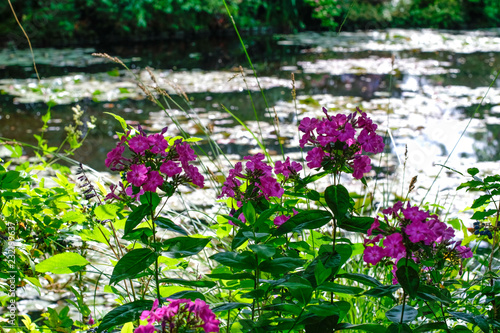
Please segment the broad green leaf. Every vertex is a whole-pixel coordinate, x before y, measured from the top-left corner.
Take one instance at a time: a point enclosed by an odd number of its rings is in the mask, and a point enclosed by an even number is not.
[[[246,250],[244,253],[238,254],[234,252],[223,252],[217,253],[210,257],[212,259],[228,267],[240,269],[249,269],[254,270],[257,266],[257,262],[254,254]]]
[[[442,331],[446,331],[448,328],[445,322],[435,322],[433,323],[426,323],[419,326],[412,331],[415,333],[426,332],[438,330]]]
[[[302,311],[302,307],[292,303],[278,303],[280,304],[275,304],[264,306],[262,309],[265,311],[275,311],[283,313],[287,313],[298,316]]]
[[[383,285],[379,281],[372,277],[364,274],[356,273],[343,273],[345,274],[340,274],[336,276],[339,278],[344,278],[349,280],[356,281],[365,285],[372,287],[382,286]]]
[[[166,278],[158,280],[161,283],[171,283],[186,286],[200,287],[209,288],[216,286],[216,283],[212,281],[202,280],[186,280],[178,278]]]
[[[125,324],[125,323],[139,320],[140,316],[144,310],[151,310],[153,305],[153,301],[147,300],[140,300],[138,301],[132,302],[118,307],[112,310],[105,315],[96,332],[99,333],[114,327]]]
[[[251,202],[250,202],[243,204],[243,210],[246,221],[251,225],[255,224],[256,218],[256,213],[254,208]]]
[[[497,211],[494,209],[490,209],[486,211],[476,211],[471,218],[475,220],[482,220],[489,216],[495,215]]]
[[[100,205],[95,208],[94,213],[98,219],[102,221],[109,220],[114,220],[116,217],[116,213],[119,211],[120,207],[116,205],[112,204],[103,204],[105,205]]]
[[[418,288],[417,296],[422,299],[428,301],[438,301],[447,305],[452,303],[452,299],[443,294],[439,288],[432,286],[425,285],[421,284]]]
[[[412,331],[410,327],[406,324],[404,324],[394,323],[390,325],[385,332],[386,333],[411,333]]]
[[[385,326],[377,324],[356,324],[356,325],[345,323],[341,323],[343,324],[338,325],[337,329],[340,330],[356,330],[369,332],[376,333],[380,333],[385,332],[386,328]]]
[[[296,258],[284,257],[280,257],[282,258],[269,259],[259,264],[259,269],[264,272],[267,272],[273,274],[284,274],[297,268],[303,265],[307,261],[302,259]]]
[[[331,282],[326,282],[321,285],[319,285],[316,289],[329,292],[333,292],[335,294],[340,294],[357,295],[365,291],[361,288],[352,286],[347,286]]]
[[[417,292],[419,285],[419,276],[417,271],[410,266],[403,265],[398,268],[396,272],[396,276],[400,285],[401,285],[412,300],[417,296]]]
[[[20,172],[12,170],[10,170],[6,172],[0,172],[0,189],[16,189],[20,187],[21,185],[21,181],[24,179],[20,176]]]
[[[147,204],[142,204],[142,205],[135,207],[127,219],[125,224],[124,233],[125,235],[129,233],[138,225],[142,222],[142,219],[151,213],[151,206]]]
[[[329,174],[329,172],[328,171],[324,171],[313,175],[304,177],[303,179],[299,179],[298,184],[299,185],[295,186],[295,191],[297,191],[307,186],[307,184],[314,182],[317,180],[318,180]]]
[[[295,299],[303,305],[307,305],[310,301],[313,293],[313,289],[310,283],[306,279],[296,276],[294,276],[287,281],[279,285],[287,288]]]
[[[209,277],[213,279],[230,280],[236,280],[253,279],[254,277],[252,274],[248,273],[215,273],[213,274],[207,274],[207,277]]]
[[[245,230],[240,228],[234,237],[231,243],[231,249],[234,250],[238,249],[241,246],[249,239],[244,235]]]
[[[225,311],[236,309],[240,309],[246,307],[251,307],[251,303],[244,303],[230,302],[212,308],[211,310],[215,313]]]
[[[179,237],[174,238],[162,242],[163,249],[164,249],[163,253],[167,256],[171,258],[181,258],[190,256],[198,254],[210,241],[210,238]]]
[[[325,268],[325,267],[321,261],[322,260],[318,260],[316,265],[314,269],[314,273],[316,282],[316,285],[320,285],[328,279],[329,279],[332,274],[332,268]]]
[[[158,254],[147,248],[142,248],[140,249],[135,249],[129,252],[122,257],[118,262],[114,268],[110,280],[110,284],[115,284],[118,282],[128,278],[133,278],[134,276],[148,268],[155,260]]]
[[[332,211],[335,217],[339,222],[343,220],[346,216],[347,212],[353,208],[349,194],[347,190],[344,186],[339,184],[340,185],[332,185],[328,187],[325,191],[325,200],[327,204]]]
[[[140,196],[140,203],[143,204],[151,205],[152,207],[152,211],[153,209],[154,211],[161,201],[161,200],[158,194],[153,192],[146,192]]]
[[[492,197],[492,195],[488,194],[484,195],[482,195],[476,199],[474,201],[471,207],[472,209],[480,207],[487,203]]]
[[[163,217],[159,217],[154,220],[155,224],[160,227],[167,230],[174,232],[179,233],[186,236],[188,235],[187,231],[185,231],[182,227],[175,224],[174,222],[167,218]]]
[[[488,333],[490,332],[489,325],[489,324],[486,317],[483,315],[476,315],[474,318],[474,320],[477,325],[483,332]]]
[[[255,244],[247,246],[251,249],[251,250],[257,254],[260,258],[265,259],[270,258],[276,254],[276,249],[274,246],[266,244]]]
[[[186,291],[181,291],[171,295],[166,298],[173,299],[189,299],[193,301],[197,299],[203,300],[204,301],[206,300],[204,295],[199,292],[191,290],[184,290]]]
[[[363,293],[363,295],[375,297],[381,297],[386,296],[392,298],[394,298],[392,294],[397,290],[401,288],[401,286],[399,285],[383,285],[385,286],[381,286],[370,289],[367,291]]]
[[[406,323],[410,322],[415,319],[418,314],[418,310],[417,310],[407,304],[404,307],[404,312],[403,309],[403,305],[399,305],[394,307],[390,310],[386,312],[386,317],[391,321],[394,323],[399,323],[401,322]]]
[[[43,261],[36,265],[36,271],[43,273],[47,272],[51,272],[55,274],[67,274],[79,271],[83,269],[89,262],[84,257],[77,253],[69,252],[57,254]]]
[[[476,167],[472,168],[468,168],[467,170],[467,174],[468,173],[472,176],[474,176],[479,173],[479,172],[478,168],[474,168]]]
[[[332,219],[332,215],[328,211],[320,210],[310,210],[308,211],[304,211],[292,217],[277,229],[274,234],[276,236],[280,236],[292,232],[299,232],[306,229],[315,229],[321,227],[326,224]]]
[[[374,221],[374,218],[369,217],[365,217],[351,216],[353,217],[343,219],[338,222],[338,226],[343,229],[347,231],[354,232],[367,233],[368,229],[370,228]],[[381,223],[381,229],[383,229],[382,222]]]

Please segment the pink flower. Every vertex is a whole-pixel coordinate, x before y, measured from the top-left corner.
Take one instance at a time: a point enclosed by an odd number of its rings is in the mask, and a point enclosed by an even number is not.
[[[286,221],[290,219],[290,216],[282,215],[278,215],[280,216],[275,217],[274,221],[273,219],[274,224],[278,227],[285,223]]]
[[[168,160],[160,166],[160,171],[165,174],[169,177],[173,177],[178,174],[179,174],[182,172],[182,168],[177,165],[174,161],[170,160]]]
[[[191,180],[191,182],[201,188],[205,187],[204,186],[204,176],[200,174],[198,168],[192,165],[187,165],[187,167],[185,167],[185,171],[188,176]]]
[[[130,149],[136,153],[142,155],[144,155],[145,151],[150,147],[150,144],[148,140],[145,136],[139,135],[134,136],[136,137],[131,138],[128,142]]]
[[[122,155],[124,151],[125,147],[123,146],[117,146],[109,152],[108,151],[107,157],[105,161],[105,166],[109,168],[110,167],[114,167],[120,163],[123,158]]]
[[[459,255],[464,259],[473,257],[473,254],[470,248],[466,246],[457,246],[456,249]]]
[[[148,324],[144,326],[139,326],[138,328],[134,330],[134,333],[151,333],[156,332],[154,325]]]
[[[306,157],[306,161],[308,161],[307,166],[312,169],[321,167],[321,163],[323,158],[325,154],[321,148],[320,147],[316,147],[314,148],[308,152]]]
[[[179,160],[180,160],[183,166],[187,165],[189,161],[193,161],[196,160],[196,155],[190,145],[190,144],[183,142],[185,143],[176,143],[180,140],[176,141],[176,142],[175,148],[179,156]]]
[[[91,315],[89,315],[88,325],[89,324],[91,326],[95,324],[95,322]]]
[[[353,163],[353,167],[354,171],[353,172],[353,176],[355,179],[359,179],[363,178],[363,174],[369,172],[371,169],[371,161],[369,157],[365,155],[361,155],[356,156]]]
[[[383,215],[384,214],[389,215],[393,214],[396,215],[398,214],[398,210],[399,212],[403,206],[403,203],[400,201],[399,201],[391,208],[389,208],[382,210]]]
[[[319,119],[306,117],[302,119],[298,128],[301,131],[305,133],[312,132],[316,127],[318,123],[318,120]]]
[[[407,208],[402,210],[404,217],[414,222],[421,222],[426,221],[424,220],[430,216],[430,214],[426,211],[422,211],[417,207],[409,207],[409,203],[408,202]]]
[[[130,169],[131,170],[127,172],[127,181],[133,185],[139,187],[144,184],[147,178],[147,174],[148,170],[145,165],[137,165],[133,164],[135,165],[131,165]]]
[[[428,228],[428,225],[422,222],[418,221],[414,222],[410,222],[412,223],[406,227],[405,232],[408,235],[411,242],[416,243],[423,241],[427,238],[430,231]]]
[[[380,230],[379,227],[380,227],[380,223],[377,216],[377,218],[374,219],[374,221],[371,226],[367,231],[368,236],[372,236],[374,230]]]
[[[370,246],[365,248],[363,258],[366,263],[371,263],[369,264],[376,265],[384,256],[384,250],[381,246],[373,245],[375,246]]]
[[[164,136],[160,133],[156,133],[147,137],[147,140],[150,146],[151,146],[150,151],[155,154],[162,154],[160,155],[166,156],[166,150],[168,147],[168,143]]]
[[[157,298],[154,302],[152,307],[150,311],[146,310],[144,310],[141,314],[140,319],[142,320],[146,320],[146,318],[149,324],[150,324],[154,322],[158,319],[155,314],[156,309],[157,309],[159,304],[159,300]]]
[[[389,257],[396,258],[403,256],[401,255],[406,253],[406,248],[404,247],[402,234],[398,233],[395,233],[388,236],[384,239],[383,244],[385,248],[385,255]]]
[[[147,180],[143,186],[144,191],[156,192],[157,187],[159,187],[163,184],[164,180],[164,179],[160,174],[158,171],[150,171],[147,176]]]
[[[257,187],[261,189],[266,199],[269,199],[270,196],[280,198],[284,194],[284,190],[280,185],[275,178],[268,176],[264,176],[260,178],[260,184],[257,184]]]
[[[133,199],[139,200],[140,196],[145,193],[143,188],[140,188],[139,192],[135,194],[133,192],[133,188],[134,187],[130,186],[126,188],[125,193],[130,197]]]

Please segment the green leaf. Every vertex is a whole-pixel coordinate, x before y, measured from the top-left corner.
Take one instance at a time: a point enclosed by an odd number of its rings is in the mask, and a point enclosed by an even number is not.
[[[120,210],[119,206],[112,204],[105,204],[103,205],[97,206],[94,211],[94,213],[99,220],[103,221],[108,220],[112,220],[116,218],[116,213]]]
[[[236,280],[253,279],[254,277],[252,274],[248,273],[214,273],[212,274],[208,274],[205,276],[209,277],[213,279],[230,280]]]
[[[304,211],[292,217],[277,229],[274,234],[276,236],[280,236],[292,232],[299,232],[305,229],[315,229],[320,227],[328,223],[332,218],[332,216],[329,212],[321,210],[310,210],[308,211]]]
[[[20,176],[20,172],[12,170],[11,170],[7,172],[0,172],[0,189],[16,189],[20,187],[21,185],[21,181],[24,179]]]
[[[472,177],[479,173],[479,172],[478,168],[468,168],[467,170],[467,174],[468,172]]]
[[[189,286],[205,288],[211,288],[216,286],[216,283],[212,281],[202,280],[186,280],[178,278],[166,278],[158,280],[161,283],[171,283],[180,285],[185,286]]]
[[[332,292],[336,294],[340,294],[357,295],[365,291],[361,288],[352,286],[343,286],[345,285],[338,284],[331,282],[326,282],[316,288],[319,290],[330,292]]]
[[[403,323],[407,323],[410,322],[415,319],[418,314],[418,311],[414,308],[406,304],[404,307],[404,312],[403,309],[403,305],[399,305],[394,307],[385,314],[388,319],[394,323],[400,323],[401,319]]]
[[[243,210],[244,216],[246,220],[250,225],[254,225],[256,220],[256,215],[255,210],[251,202],[250,202],[243,204]]]
[[[302,311],[302,307],[299,306],[295,304],[287,303],[278,303],[280,304],[275,304],[264,306],[262,309],[265,311],[270,311],[283,312],[288,313],[292,315],[299,315]]]
[[[353,216],[349,218],[347,218],[338,222],[338,226],[343,229],[347,231],[354,232],[359,232],[364,233],[366,234],[368,230],[374,222],[374,218],[368,217],[361,217]],[[381,224],[381,228],[383,229],[382,225],[382,221]]]
[[[318,260],[316,265],[314,269],[315,278],[316,282],[316,285],[320,285],[328,279],[332,274],[332,268],[325,268],[321,260]]]
[[[305,305],[309,303],[312,297],[313,289],[310,283],[306,279],[296,276],[294,276],[287,281],[279,285],[288,289],[294,298],[303,305]]]
[[[140,196],[140,203],[143,204],[151,205],[152,206],[152,210],[155,210],[161,201],[161,200],[158,194],[153,192],[146,192]]]
[[[448,311],[449,314],[458,319],[471,323],[475,325],[476,323],[472,314],[464,312],[462,312]]]
[[[339,278],[343,278],[361,283],[368,286],[372,287],[383,286],[379,281],[372,277],[364,274],[356,273],[343,273],[345,274],[340,274],[336,276]]]
[[[240,309],[246,307],[251,307],[251,303],[244,303],[230,302],[212,308],[211,310],[215,313],[225,311],[236,309]]]
[[[476,208],[480,207],[489,202],[489,201],[492,197],[492,195],[488,194],[484,195],[482,195],[476,199],[475,199],[471,208]]]
[[[471,218],[475,220],[482,220],[489,216],[495,215],[497,211],[495,209],[491,209],[486,211],[480,212],[482,211],[476,211]]]
[[[383,285],[385,286],[381,286],[370,289],[367,291],[363,293],[363,295],[375,297],[381,297],[386,296],[392,298],[394,298],[392,294],[397,290],[401,288],[401,286],[399,285]]]
[[[488,333],[490,332],[488,321],[484,315],[478,315],[474,317],[474,320],[477,325],[483,332]]]
[[[211,238],[205,238],[183,237],[178,237],[165,240],[162,244],[165,255],[172,258],[181,258],[190,256],[198,254],[206,245],[210,242]]]
[[[274,246],[266,244],[255,244],[247,246],[260,257],[265,259],[270,258],[276,254],[276,249]]]
[[[357,324],[355,325],[347,323],[342,323],[336,328],[339,330],[357,330],[369,332],[378,333],[385,332],[386,329],[385,326],[376,324]]]
[[[466,326],[460,325],[454,326],[451,330],[452,333],[472,333],[471,329],[470,331]]]
[[[417,291],[419,286],[419,276],[417,271],[410,266],[404,265],[397,269],[396,274],[398,281],[405,291],[409,295],[410,299],[414,299],[417,295]]]
[[[245,230],[240,228],[234,237],[231,243],[231,249],[234,250],[238,249],[239,247],[245,243],[248,239],[244,234]]]
[[[126,123],[125,119],[119,116],[109,112],[104,112],[104,113],[112,116],[117,120],[118,120],[121,126],[125,133],[126,133],[128,129],[128,125]]]
[[[47,272],[51,272],[55,274],[67,274],[79,271],[83,269],[89,262],[84,257],[77,253],[69,252],[65,252],[52,256],[36,265],[36,271],[43,273]]]
[[[335,217],[339,222],[343,220],[346,216],[347,212],[353,208],[349,194],[347,190],[343,185],[339,184],[340,185],[332,185],[328,187],[325,191],[325,200],[327,204],[332,211]]]
[[[413,332],[410,327],[406,324],[404,324],[394,323],[390,325],[385,332],[386,333],[409,333]]]
[[[199,292],[191,290],[185,290],[173,294],[167,297],[167,298],[172,299],[189,299],[193,301],[197,299],[199,299],[205,301],[205,296]]]
[[[261,271],[266,272],[273,274],[284,274],[301,266],[307,261],[299,258],[281,257],[282,258],[269,259],[259,264],[259,268]]]
[[[139,320],[140,317],[143,311],[151,309],[153,305],[153,301],[147,300],[140,300],[120,306],[112,310],[106,314],[97,329],[97,333],[99,333],[119,325]]]
[[[142,205],[135,207],[127,219],[125,224],[124,233],[126,235],[131,232],[134,228],[142,222],[142,219],[151,213],[151,206],[147,204],[142,204]]]
[[[254,254],[246,250],[244,253],[238,254],[234,252],[223,252],[217,253],[210,257],[212,259],[228,267],[240,269],[249,269],[254,270],[257,266],[256,258]]]
[[[148,268],[155,260],[157,256],[157,253],[147,248],[143,248],[139,249],[135,249],[129,252],[122,257],[118,262],[114,268],[110,280],[110,284],[115,284],[118,282],[128,278],[133,278],[134,276]]]
[[[299,185],[295,186],[295,191],[298,191],[303,188],[307,186],[307,184],[314,182],[317,180],[318,180],[329,174],[329,172],[328,171],[324,171],[317,174],[309,176],[304,177],[303,179],[299,179],[298,184]]]
[[[443,331],[446,331],[448,328],[445,322],[435,322],[433,323],[426,323],[419,326],[412,331],[415,333],[425,332],[437,330]]]
[[[485,184],[481,181],[476,180],[472,180],[464,183],[461,183],[457,188],[457,190],[468,187],[469,188],[468,191],[471,189],[476,188]]]
[[[440,302],[448,305],[452,303],[452,299],[448,297],[443,294],[439,288],[432,286],[425,285],[421,284],[418,288],[417,295],[420,298],[427,301],[438,301]]]
[[[167,218],[163,217],[159,217],[154,220],[154,222],[157,226],[167,230],[181,234],[186,236],[189,234],[182,227],[175,224],[174,222]]]

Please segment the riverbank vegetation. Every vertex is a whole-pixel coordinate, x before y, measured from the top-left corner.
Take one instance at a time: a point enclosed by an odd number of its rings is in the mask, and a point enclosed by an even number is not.
[[[164,1],[136,0],[119,2],[103,0],[66,0],[62,1],[11,1],[20,21],[35,44],[68,44],[118,41],[123,40],[146,40],[164,38],[182,38],[192,33],[221,34],[232,30],[232,23],[225,14],[224,4],[218,0],[170,0]],[[349,23],[341,29],[345,30],[367,29],[379,29],[391,27],[416,28],[471,29],[499,27],[500,22],[500,3],[496,0],[382,0],[373,1],[363,0],[261,0],[242,1],[227,1],[236,23],[242,30],[251,33],[266,31],[283,32],[296,32],[304,30],[333,29],[337,31],[344,21]],[[10,41],[15,43],[24,39],[13,16],[8,2],[1,2],[0,7],[0,34],[3,42]]]

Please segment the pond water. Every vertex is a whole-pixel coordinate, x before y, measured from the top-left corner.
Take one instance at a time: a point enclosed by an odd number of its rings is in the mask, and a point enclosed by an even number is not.
[[[97,128],[90,132],[86,145],[75,154],[75,159],[103,171],[106,153],[114,146],[113,134],[119,127],[115,120],[104,112],[116,113],[134,124],[140,123],[148,129],[158,130],[171,123],[160,108],[148,100],[137,86],[132,74],[107,59],[91,56],[92,52],[103,52],[120,57],[133,73],[148,83],[152,83],[144,67],[152,67],[162,86],[186,109],[195,110],[204,125],[212,129],[215,140],[221,143],[226,153],[246,154],[248,150],[257,147],[249,135],[241,135],[242,127],[223,110],[221,103],[244,121],[255,121],[254,104],[259,119],[268,123],[261,126],[269,150],[280,150],[275,135],[266,135],[273,130],[272,121],[276,113],[280,122],[280,139],[286,150],[296,150],[296,119],[321,112],[321,105],[337,111],[352,111],[358,105],[380,122],[382,130],[392,129],[396,147],[415,144],[419,151],[431,150],[433,155],[444,156],[450,152],[468,118],[475,110],[500,67],[500,33],[494,30],[477,32],[453,32],[426,30],[388,30],[380,31],[335,34],[306,32],[294,35],[252,36],[245,38],[249,53],[256,69],[267,100],[268,111],[237,38],[182,41],[177,40],[123,45],[106,45],[73,49],[35,49],[35,56],[42,81],[36,82],[29,51],[7,48],[0,51],[0,135],[31,143],[41,124],[41,117],[47,110],[46,102],[52,100],[57,104],[53,109],[48,138],[55,144],[61,140],[65,126],[72,118],[71,105],[80,104],[87,120],[90,115],[98,116]],[[496,81],[489,93],[458,150],[459,156],[478,161],[497,161],[500,156],[500,81]],[[295,76],[298,99],[296,114],[292,98],[292,72]],[[184,125],[190,134],[201,133],[198,125],[186,120]],[[176,94],[175,85],[188,94],[189,104]],[[181,123],[187,118],[174,110],[170,114],[177,114]],[[242,79],[239,65],[244,67],[246,82]],[[171,125],[171,135],[177,130]],[[251,90],[251,100],[246,88]]]
[[[42,124],[41,117],[47,110],[47,102],[53,101],[52,116],[46,136],[54,146],[60,143],[64,135],[64,128],[72,119],[72,107],[78,103],[85,112],[84,118],[97,117],[97,127],[90,132],[84,145],[73,158],[101,171],[105,170],[104,162],[106,155],[116,144],[115,131],[120,130],[118,122],[104,112],[111,112],[121,116],[133,125],[141,124],[146,130],[157,131],[168,125],[168,135],[175,135],[179,133],[168,116],[175,117],[188,133],[202,138],[201,147],[209,152],[209,145],[200,128],[205,125],[230,160],[236,160],[258,148],[252,136],[222,108],[222,104],[243,121],[255,133],[262,133],[264,143],[272,154],[279,156],[282,144],[285,152],[299,159],[297,124],[304,117],[322,116],[321,106],[335,112],[352,112],[359,106],[378,123],[381,134],[386,133],[389,154],[376,164],[392,172],[392,178],[386,180],[378,167],[370,174],[379,178],[378,192],[385,193],[395,188],[404,193],[401,183],[419,174],[419,182],[413,198],[422,198],[450,152],[455,150],[447,165],[461,171],[474,165],[486,172],[498,172],[500,155],[500,80],[488,89],[500,67],[500,31],[454,32],[427,30],[387,30],[380,31],[333,34],[307,32],[294,35],[260,36],[245,37],[245,41],[265,95],[263,99],[238,40],[234,38],[155,42],[124,45],[104,45],[71,49],[34,49],[37,65],[42,81],[38,83],[33,69],[29,50],[7,48],[0,51],[0,136],[32,143]],[[439,203],[456,213],[472,202],[470,195],[461,190],[457,197],[456,186],[464,179],[447,170],[434,187],[439,193]],[[134,75],[148,85],[153,84],[145,66],[152,67],[158,82],[193,119],[171,102],[172,109],[167,112],[148,100],[136,83]],[[39,297],[33,292],[22,297],[21,308],[32,313],[60,300],[61,295],[43,295]],[[204,195],[194,192],[185,201],[209,210],[213,208],[214,189],[210,187]],[[132,71],[127,73],[121,66],[106,59],[93,57],[93,51],[119,57]],[[292,100],[292,72],[295,78],[297,101]],[[173,198],[169,205],[175,210],[182,210],[182,205]],[[467,125],[468,129],[458,145],[454,147]],[[359,187],[349,187],[349,191],[364,192]],[[369,181],[369,192],[378,186]],[[179,86],[188,98],[188,102],[178,91]],[[36,308],[28,299],[38,299]],[[403,169],[406,149],[408,161]],[[244,80],[240,70],[243,66]]]

